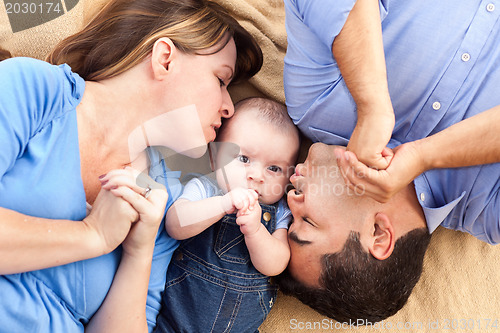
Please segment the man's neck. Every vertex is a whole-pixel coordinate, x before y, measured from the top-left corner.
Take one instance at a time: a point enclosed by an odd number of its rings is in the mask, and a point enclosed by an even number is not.
[[[411,183],[392,198],[391,203],[391,209],[394,221],[398,221],[394,226],[396,235],[396,239],[410,231],[419,228],[423,228],[427,227],[424,212],[418,200],[413,183]]]

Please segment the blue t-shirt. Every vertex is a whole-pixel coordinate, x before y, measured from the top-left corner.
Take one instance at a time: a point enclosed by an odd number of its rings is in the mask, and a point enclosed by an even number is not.
[[[500,82],[500,6],[491,0],[460,1],[450,0],[379,0],[389,90],[396,118],[395,126],[389,146],[394,147],[400,144],[430,136],[456,123],[500,104],[499,86]],[[332,43],[341,30],[356,0],[285,0],[288,46],[285,58],[284,75],[285,96],[289,113],[302,132],[314,141],[346,146],[357,121],[356,105],[346,86],[332,53]],[[467,232],[489,243],[500,243],[500,162],[492,165],[456,169],[430,170],[414,180],[417,196],[423,208],[429,228],[432,232],[438,225]]]
[[[80,159],[77,128],[76,107],[80,102],[85,88],[85,82],[66,65],[56,66],[31,58],[14,58],[0,62],[0,140],[2,147],[0,151],[0,206],[28,215],[53,219],[66,219],[80,221],[86,216],[86,200],[80,170]],[[84,326],[98,309],[110,287],[121,257],[121,247],[108,255],[55,267],[24,273],[0,276],[0,332],[83,332]],[[150,331],[154,327],[161,300],[160,294],[164,287],[166,270],[172,254],[179,243],[166,235],[163,221],[157,236],[149,288],[146,312]],[[151,149],[149,154],[151,161],[150,175],[157,181],[166,185],[169,190],[168,208],[180,194],[181,188],[177,179],[181,174],[169,172],[159,154]]]

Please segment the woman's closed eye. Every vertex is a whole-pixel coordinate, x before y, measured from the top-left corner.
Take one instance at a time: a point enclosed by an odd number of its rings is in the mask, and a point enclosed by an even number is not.
[[[225,81],[223,79],[219,78],[218,77],[220,87],[225,87],[226,85]]]

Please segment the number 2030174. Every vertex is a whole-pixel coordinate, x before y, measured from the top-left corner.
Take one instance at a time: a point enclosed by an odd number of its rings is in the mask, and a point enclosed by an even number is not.
[[[60,2],[52,3],[53,2],[37,3],[27,3],[29,2],[20,3],[16,2],[16,3],[5,2],[5,7],[8,14],[43,14],[56,13],[60,13],[64,10],[61,6]]]

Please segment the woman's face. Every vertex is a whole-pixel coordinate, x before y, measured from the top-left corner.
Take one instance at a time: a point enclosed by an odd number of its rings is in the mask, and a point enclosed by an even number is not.
[[[216,130],[221,126],[221,117],[228,118],[234,114],[234,107],[227,88],[233,77],[235,68],[236,58],[236,47],[233,38],[217,53],[209,54],[215,51],[221,46],[218,45],[212,49],[206,49],[203,55],[196,55],[180,54],[177,61],[180,66],[175,67],[178,71],[175,76],[174,88],[174,94],[170,95],[176,101],[171,101],[179,108],[195,105],[196,110],[206,143],[214,141],[216,134]]]

